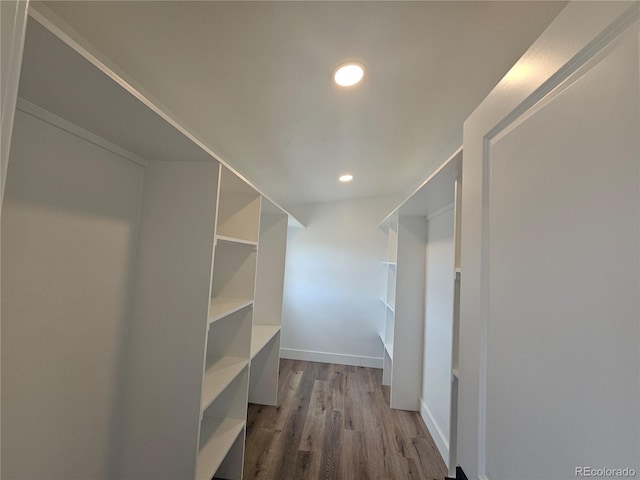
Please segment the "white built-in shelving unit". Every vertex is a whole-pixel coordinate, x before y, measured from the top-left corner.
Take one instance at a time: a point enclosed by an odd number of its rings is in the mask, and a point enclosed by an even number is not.
[[[259,252],[257,262],[256,289],[253,324],[251,339],[251,372],[249,390],[249,402],[267,405],[277,405],[278,374],[284,281],[284,272],[288,221],[286,215],[273,203],[263,199],[260,221],[259,238]]]
[[[388,257],[385,269],[387,274],[386,295],[381,299],[384,307],[385,329],[381,337],[384,347],[383,374],[383,384],[392,386],[390,403],[392,408],[407,410],[418,410],[421,368],[420,361],[422,349],[421,339],[423,318],[420,292],[424,285],[424,218],[400,215],[395,212],[380,225],[388,235]]]
[[[252,187],[227,168],[220,165],[212,276],[205,363],[202,385],[201,418],[196,475],[196,479],[210,479],[215,475],[221,478],[242,478],[244,439],[246,432],[246,422],[251,354],[251,341],[261,199],[261,195]]]
[[[37,370],[3,355],[3,378],[27,378],[25,385],[17,381],[2,391],[12,391],[3,404],[3,417],[22,418],[22,429],[30,435],[30,449],[49,452],[41,457],[51,477],[242,479],[248,401],[276,406],[287,226],[301,224],[235,171],[176,120],[128,82],[43,5],[30,11],[15,134],[38,145],[25,151],[24,142],[16,141],[15,167],[9,166],[6,212],[2,230],[3,253],[16,260],[3,266],[3,344],[41,365]],[[59,283],[49,284],[57,303],[50,316],[58,333],[71,326],[65,305],[78,303],[74,291],[80,289],[102,306],[81,323],[96,322],[110,312],[117,327],[110,328],[115,351],[105,351],[106,336],[91,354],[89,363],[102,361],[100,374],[112,379],[107,398],[90,399],[88,390],[73,397],[80,409],[94,406],[99,425],[119,424],[96,437],[98,457],[102,451],[111,452],[103,472],[82,470],[63,458],[82,457],[82,446],[68,440],[78,434],[69,423],[49,414],[48,404],[63,404],[67,390],[75,389],[73,374],[47,352],[84,352],[97,338],[83,338],[83,331],[69,331],[56,342],[33,334],[29,322],[47,297],[34,289],[26,303],[21,277],[25,262],[47,263],[47,273]],[[18,437],[3,433],[3,448],[15,454],[3,458],[3,475],[20,478],[39,478],[27,449],[21,447]],[[106,272],[117,269],[117,293],[86,281],[70,268],[89,254]],[[47,226],[46,247],[31,248],[20,225],[27,220],[35,228]],[[88,246],[83,236],[97,228],[105,240]],[[74,220],[74,233],[52,220],[56,215]],[[129,248],[101,258],[109,245],[124,243]],[[24,197],[34,206],[29,213],[18,207]],[[47,186],[41,195],[31,187],[34,182]],[[56,263],[60,250],[64,246],[64,262]],[[117,411],[121,420],[115,422],[108,416]],[[84,360],[79,353],[74,361],[81,366]],[[117,185],[106,193],[105,185]]]
[[[385,385],[391,385],[391,375],[393,363],[395,310],[396,284],[397,258],[397,218],[394,217],[382,225],[387,234],[387,253],[386,258],[381,262],[385,269],[386,279],[386,286],[384,295],[380,298],[384,308],[384,330],[378,333],[384,347],[383,368],[383,376],[382,383]]]
[[[384,347],[383,384],[391,386],[390,404],[391,408],[420,411],[420,403],[424,346],[425,304],[425,268],[427,244],[427,220],[453,207],[456,211],[456,263],[451,265],[450,275],[456,278],[456,303],[459,295],[460,262],[459,243],[460,220],[459,207],[460,190],[459,186],[462,157],[461,147],[411,195],[381,222],[380,228],[388,234],[388,245],[387,256],[382,262],[387,278],[385,294],[381,298],[384,314],[384,330],[379,335]],[[457,339],[453,346],[453,363],[452,376],[457,368]],[[457,338],[457,329],[452,336]],[[458,310],[456,305],[454,309],[456,316]],[[453,323],[456,330],[457,319]]]
[[[450,475],[454,475],[456,466],[458,465],[457,459],[458,403],[458,391],[460,375],[459,364],[460,315],[460,291],[462,271],[461,266],[462,190],[462,167],[460,164],[454,188],[454,286],[452,332],[451,361],[452,373],[451,377],[449,442],[448,461],[449,471]]]

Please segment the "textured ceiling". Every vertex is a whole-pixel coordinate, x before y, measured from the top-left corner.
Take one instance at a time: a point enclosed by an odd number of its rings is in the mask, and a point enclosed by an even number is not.
[[[182,2],[51,2],[46,5],[186,124],[200,138],[284,207],[303,203],[386,194],[400,194],[423,179],[460,144],[463,121],[561,10],[565,2]],[[367,72],[364,82],[356,88],[342,89],[331,84],[330,75],[336,64],[355,59],[365,63]],[[356,177],[351,184],[339,184],[336,176],[349,171]]]

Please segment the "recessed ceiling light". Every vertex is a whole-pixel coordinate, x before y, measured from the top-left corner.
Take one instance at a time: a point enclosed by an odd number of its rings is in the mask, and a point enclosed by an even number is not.
[[[349,174],[344,174],[346,175],[342,175],[339,177],[339,181],[345,183],[345,182],[349,182],[353,180],[353,175]]]
[[[361,81],[364,75],[364,70],[363,65],[356,62],[349,62],[339,66],[334,70],[333,77],[336,84],[340,86],[347,87],[355,85]]]

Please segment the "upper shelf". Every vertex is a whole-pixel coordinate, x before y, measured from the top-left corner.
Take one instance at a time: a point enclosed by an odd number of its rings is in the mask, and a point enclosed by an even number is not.
[[[265,197],[264,197],[262,201],[261,214],[274,214],[279,215],[283,213],[288,213],[285,212],[278,206]],[[290,214],[288,217],[288,228],[294,228],[305,229],[306,227],[297,219]]]
[[[32,103],[148,161],[217,161],[236,173],[264,197],[269,198],[263,192],[235,170],[170,111],[145,91],[46,6],[39,2],[30,2],[28,24],[21,73],[19,96]],[[289,216],[291,225],[303,225],[288,212],[273,202],[279,208]]]
[[[110,76],[99,69],[38,22],[30,18],[25,43],[19,91],[19,96],[147,160],[168,161],[190,161],[211,162],[215,159],[185,135],[128,91]]]
[[[460,146],[446,161],[397,207],[383,219],[379,226],[386,230],[389,223],[399,215],[406,216],[423,216],[427,217],[452,204],[455,199],[454,183],[457,177],[459,168],[461,167],[463,151]]]

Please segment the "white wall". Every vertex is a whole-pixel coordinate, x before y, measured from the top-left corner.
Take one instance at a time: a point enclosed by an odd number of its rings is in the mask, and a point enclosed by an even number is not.
[[[21,479],[90,479],[113,478],[115,440],[119,426],[118,410],[130,294],[143,175],[142,167],[24,113],[17,111],[2,220],[2,465],[2,478]]]
[[[398,202],[397,197],[373,197],[347,201],[304,205],[292,212],[307,225],[306,231],[290,229],[287,249],[281,355],[285,358],[296,358],[356,365],[382,367],[383,350],[377,332],[384,328],[384,312],[380,297],[384,291],[386,271],[380,262],[386,254],[386,237],[377,225]]]
[[[425,316],[423,371],[421,398],[421,413],[446,464],[449,459],[451,376],[454,281],[454,245],[453,241],[454,225],[454,210],[452,208],[428,220],[427,225]]]

